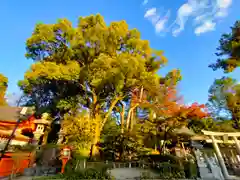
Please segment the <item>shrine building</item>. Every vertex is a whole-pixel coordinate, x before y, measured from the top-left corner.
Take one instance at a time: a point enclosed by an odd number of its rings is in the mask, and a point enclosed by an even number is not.
[[[44,132],[46,128],[46,126],[50,124],[50,123],[43,118],[37,119],[34,114],[34,112],[28,113],[25,115],[21,115],[20,113],[23,108],[24,107],[18,107],[0,106],[0,149],[3,149],[4,146],[11,135],[13,131],[16,126],[19,119],[21,120],[16,131],[15,130],[14,136],[10,143],[10,145],[18,145],[23,146],[29,144],[39,144],[39,145],[43,142],[44,138]]]

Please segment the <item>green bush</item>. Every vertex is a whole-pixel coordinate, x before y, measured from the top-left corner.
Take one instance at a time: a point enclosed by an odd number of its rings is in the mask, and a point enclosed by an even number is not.
[[[68,173],[61,174],[53,176],[44,177],[35,179],[38,180],[56,179],[73,180],[84,179],[111,179],[110,175],[108,174],[106,170],[98,171],[100,170],[90,168],[85,170]]]
[[[178,164],[180,162],[180,158],[176,157],[178,156],[170,155],[171,154],[163,155],[158,154],[154,155],[150,155],[144,157],[146,158],[146,157],[148,158],[150,162],[156,162],[154,163],[161,162],[167,162],[171,164]]]
[[[75,172],[73,173],[69,173],[69,174],[67,173],[63,175],[64,179],[72,180],[83,179],[109,179],[109,177],[107,173],[106,172],[102,172],[95,169],[87,169],[87,170]]]
[[[67,163],[65,168],[65,172],[62,176],[62,178],[71,180],[74,179],[109,179],[110,177],[107,172],[108,168],[109,170],[109,165],[103,164],[105,163],[93,163],[94,166],[90,168],[83,169],[79,168],[75,169],[77,164],[80,160],[76,158],[71,158]]]
[[[198,177],[198,169],[197,164],[193,161],[186,161],[182,164],[184,164],[184,170],[186,178],[193,179]]]
[[[161,163],[156,165],[157,166],[152,167],[152,170],[158,174],[159,174],[160,177],[164,179],[172,179],[181,178],[185,178],[185,173],[183,168],[177,164],[173,165],[175,164],[170,164],[166,162],[165,163]]]

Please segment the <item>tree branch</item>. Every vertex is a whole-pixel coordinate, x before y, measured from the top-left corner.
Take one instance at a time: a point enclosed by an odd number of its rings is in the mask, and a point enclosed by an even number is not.
[[[125,132],[124,131],[124,126],[125,112],[125,104],[123,104],[120,100],[120,103],[122,107],[122,111],[120,112],[120,116],[121,120],[120,118],[121,124],[121,133]]]
[[[119,100],[120,100],[124,97],[120,96],[117,96],[112,102],[108,111],[105,115],[102,123],[100,128],[100,132],[102,130],[107,120],[111,114],[113,110],[114,106],[115,107]]]
[[[127,127],[126,128],[128,129],[130,125],[130,121],[131,115],[133,111],[139,104],[138,103],[136,104],[132,107],[130,109],[128,112],[127,120],[126,121]]]

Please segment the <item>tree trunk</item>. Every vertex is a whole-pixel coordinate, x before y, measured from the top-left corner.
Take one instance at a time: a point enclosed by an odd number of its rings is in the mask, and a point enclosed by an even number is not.
[[[120,102],[122,107],[122,111],[120,113],[121,129],[121,133],[124,133],[124,129],[125,119],[125,105],[121,102]]]
[[[167,138],[167,131],[165,131],[164,134],[164,141],[160,149],[160,154],[163,154],[163,151],[165,151],[165,146]]]
[[[131,124],[130,129],[131,131],[136,123],[136,108],[134,109],[133,110],[131,114],[131,121],[130,119],[131,123],[129,124]]]
[[[91,148],[90,153],[90,158],[94,158],[98,156],[99,155],[98,142],[100,142],[101,131],[103,130],[105,124],[112,112],[114,108],[118,101],[122,99],[122,97],[116,97],[112,102],[110,106],[108,111],[102,119],[101,115],[99,113],[100,109],[98,108],[100,107],[99,104],[95,104],[94,114],[93,117],[96,122],[95,131],[95,133]],[[97,102],[97,97],[95,97],[94,102]]]
[[[101,119],[100,115],[97,115],[95,119],[93,120],[96,121],[95,132],[94,137],[91,148],[90,153],[90,158],[95,158],[99,155],[99,151],[98,146],[97,147],[99,140],[100,142],[100,130],[101,132],[100,127]]]

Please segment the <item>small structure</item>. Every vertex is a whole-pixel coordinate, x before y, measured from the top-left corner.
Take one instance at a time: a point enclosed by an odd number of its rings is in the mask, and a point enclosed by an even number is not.
[[[47,114],[43,114],[42,118],[38,120],[35,116],[34,112],[30,112],[25,115],[26,116],[21,116],[20,113],[23,108],[24,107],[15,107],[1,106],[0,109],[0,149],[3,149],[8,139],[11,135],[17,124],[19,119],[21,120],[16,130],[13,138],[10,143],[10,145],[21,145],[21,146],[29,144],[34,144],[41,143],[40,140],[43,139],[44,132],[46,128],[50,123],[47,119]]]
[[[235,177],[230,176],[228,172],[227,168],[225,164],[225,161],[219,148],[218,143],[234,143],[236,147],[236,149],[238,153],[239,156],[240,154],[240,147],[238,138],[240,135],[240,133],[238,132],[231,132],[227,133],[223,132],[218,132],[206,131],[202,130],[203,134],[210,137],[210,140],[207,140],[213,144],[214,149],[216,153],[217,159],[219,163],[222,173],[225,179],[232,179]],[[216,140],[215,136],[219,137],[223,137],[223,140]],[[228,137],[231,137],[232,139],[232,141],[230,142],[228,141]]]
[[[26,153],[20,152],[22,153],[11,151],[11,147],[18,145],[22,146],[30,144],[35,145],[39,144],[39,146],[43,142],[46,128],[50,123],[48,120],[48,114],[43,114],[41,119],[37,119],[34,113],[31,108],[27,108],[27,112],[22,115],[19,113],[23,111],[23,107],[12,107],[2,106],[0,109],[0,150],[4,149],[15,128],[17,127],[13,137],[10,142],[10,148],[8,148],[0,162],[0,177],[8,176],[12,173],[23,173],[24,169],[31,166],[34,158],[34,153],[30,152]],[[18,155],[19,162],[17,166],[15,160]],[[13,167],[15,168],[13,172]],[[20,119],[20,124],[19,122]]]
[[[62,164],[61,173],[64,173],[64,170],[66,165],[68,161],[71,157],[71,148],[67,146],[66,146],[62,149],[61,156]]]
[[[197,159],[199,169],[201,178],[232,179],[240,179],[234,175],[239,175],[240,171],[240,155],[240,149],[238,137],[240,136],[240,132],[215,132],[202,130],[203,134],[204,135],[200,135],[192,137],[192,146],[195,147],[195,155]],[[210,151],[205,147],[210,145],[212,145],[214,151]],[[205,142],[205,146],[198,145],[200,144],[195,141],[201,141]]]
[[[21,107],[11,107],[3,106],[1,107],[0,108],[0,138],[1,136],[0,143],[1,147],[0,148],[2,148],[8,139],[11,135],[19,119],[21,119],[22,120],[19,125],[15,133],[14,137],[10,143],[10,145],[25,145],[29,143],[31,143],[33,136],[32,132],[34,131],[35,127],[34,120],[35,118],[33,114],[29,114],[25,116],[21,116],[20,113],[23,108]]]
[[[39,145],[44,144],[46,143],[46,139],[44,138],[47,136],[44,137],[47,127],[50,125],[50,121],[48,120],[49,116],[47,113],[43,113],[42,118],[40,119],[36,119],[32,122],[35,124],[35,128],[36,126],[34,133],[33,131],[34,137],[37,141]]]

